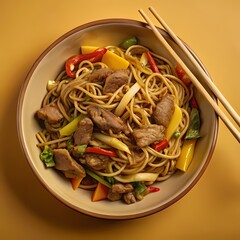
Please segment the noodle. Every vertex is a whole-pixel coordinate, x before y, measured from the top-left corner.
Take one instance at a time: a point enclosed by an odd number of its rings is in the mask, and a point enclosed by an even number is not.
[[[182,137],[186,132],[189,125],[189,111],[190,113],[189,101],[193,95],[193,91],[192,87],[186,87],[176,75],[173,65],[166,59],[152,52],[152,54],[161,73],[153,73],[149,65],[145,65],[141,60],[142,54],[148,49],[140,45],[135,45],[130,47],[125,51],[118,47],[112,46],[105,47],[108,49],[129,61],[129,78],[128,83],[122,86],[113,93],[103,93],[103,84],[98,82],[94,83],[88,81],[89,76],[97,69],[109,67],[102,62],[92,63],[86,60],[80,63],[76,72],[76,79],[71,79],[66,76],[65,71],[61,72],[54,82],[54,87],[49,89],[42,102],[42,107],[53,103],[57,104],[58,108],[65,119],[57,124],[53,124],[45,123],[45,129],[36,134],[39,143],[37,145],[42,151],[46,145],[53,149],[59,146],[67,146],[68,142],[72,136],[62,137],[58,131],[66,125],[80,114],[87,115],[87,107],[90,105],[98,106],[114,113],[122,98],[137,81],[141,89],[132,97],[121,115],[122,120],[126,123],[130,134],[120,133],[114,133],[110,130],[106,131],[101,130],[102,133],[111,136],[120,140],[128,146],[131,150],[131,154],[117,149],[117,157],[112,157],[104,171],[95,171],[99,176],[108,177],[112,177],[122,175],[130,175],[140,173],[158,173],[157,181],[163,181],[170,177],[176,170],[176,162],[181,152],[182,141]],[[153,122],[151,116],[159,100],[166,94],[171,94],[174,98],[174,103],[180,107],[182,112],[182,118],[177,130],[181,133],[179,138],[170,137],[168,146],[164,150],[156,151],[150,146],[139,148],[133,141],[131,135],[134,129],[150,125]],[[89,188],[96,187],[93,183]],[[82,188],[88,188],[86,185]]]

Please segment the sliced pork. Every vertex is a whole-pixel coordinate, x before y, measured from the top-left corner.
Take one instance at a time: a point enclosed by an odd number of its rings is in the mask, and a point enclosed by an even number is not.
[[[113,192],[124,193],[132,192],[134,189],[132,185],[130,184],[125,184],[117,183],[112,185],[112,190]]]
[[[106,78],[105,84],[103,89],[103,93],[113,93],[123,85],[127,83],[129,78],[128,74],[129,74],[128,70],[118,70],[114,72]]]
[[[122,194],[117,192],[113,192],[112,189],[109,189],[107,196],[108,199],[112,201],[117,201],[121,199],[122,195]]]
[[[134,192],[131,192],[123,194],[123,198],[126,203],[128,204],[132,204],[137,202],[136,198],[133,193]]]
[[[117,183],[115,184],[113,184],[111,190],[110,188],[107,196],[107,197],[109,200],[114,201],[120,200],[122,197],[123,196],[126,194],[133,192],[134,189],[132,185],[131,184],[127,184]]]
[[[63,172],[66,178],[72,178],[85,177],[86,175],[85,171],[82,166],[75,161],[70,155],[68,151],[65,149],[54,149],[53,151],[55,163],[55,168]]]
[[[74,140],[74,144],[77,145],[81,145],[88,144],[91,138],[93,130],[93,123],[91,119],[86,117],[86,118],[83,119],[79,121],[77,129],[74,133],[73,136]]]
[[[47,105],[42,108],[38,110],[36,114],[39,119],[45,120],[50,124],[55,124],[59,122],[63,119],[63,116],[59,110],[57,106],[52,104],[53,105]]]
[[[100,69],[99,69],[93,72],[89,77],[89,81],[92,82],[96,83],[97,82],[105,82],[106,78],[113,73],[113,70],[106,68],[102,68]]]
[[[144,128],[134,129],[132,133],[137,145],[140,147],[144,147],[148,146],[154,142],[163,140],[165,135],[165,130],[166,128],[164,126],[155,124],[151,124],[151,125],[143,127]]]
[[[122,121],[120,117],[118,117],[111,112],[103,108],[96,106],[91,105],[87,107],[87,111],[90,117],[94,123],[95,124],[102,130],[103,130],[107,131],[111,129],[114,133],[118,133],[122,131],[126,133],[128,133],[128,130],[126,124]]]
[[[110,160],[111,159],[107,156],[98,154],[91,154],[89,153],[84,155],[84,159],[81,158],[80,160],[82,164],[84,164],[97,171],[102,170],[106,168],[108,163]]]
[[[167,128],[169,124],[173,114],[174,110],[174,97],[171,95],[168,94],[163,97],[162,98],[158,103],[155,110],[153,114],[153,116],[155,120],[158,125],[162,125]]]
[[[92,82],[96,83],[97,82],[103,82],[104,84],[103,93],[113,93],[120,87],[128,82],[129,76],[129,71],[127,70],[114,70],[106,68],[102,68],[93,72],[89,77],[89,81]]]

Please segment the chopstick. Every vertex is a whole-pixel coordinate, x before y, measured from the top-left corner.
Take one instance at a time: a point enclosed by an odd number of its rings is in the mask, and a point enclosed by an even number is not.
[[[202,76],[204,78],[205,82],[219,100],[222,104],[228,111],[229,113],[236,122],[239,127],[240,125],[240,118],[236,111],[233,108],[229,103],[227,100],[219,90],[214,84],[203,69],[204,68],[200,67],[198,63],[191,53],[190,53],[184,45],[183,43],[175,34],[166,23],[157,13],[151,6],[149,9],[152,13],[165,29],[169,34],[172,38],[178,45],[187,56],[192,63],[194,64],[198,71]]]
[[[151,28],[153,32],[158,39],[164,46],[169,53],[182,68],[189,77],[194,85],[199,91],[207,100],[224,123],[226,126],[237,140],[240,143],[240,134],[234,125],[228,118],[208,93],[206,89],[205,89],[194,75],[177,54],[171,47],[158,30],[142,9],[140,9],[139,12]],[[198,63],[193,57],[184,45],[167,25],[163,20],[151,6],[149,9],[154,16],[159,21],[175,42],[184,52],[189,59],[194,65],[202,76],[205,82],[209,87],[215,94],[216,96],[222,103],[225,108],[236,122],[239,127],[240,123],[240,118],[232,107],[206,74]]]

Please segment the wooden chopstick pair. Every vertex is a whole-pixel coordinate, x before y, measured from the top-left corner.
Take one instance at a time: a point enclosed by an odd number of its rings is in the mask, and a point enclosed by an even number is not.
[[[240,133],[234,125],[228,118],[212,98],[194,75],[185,64],[160,33],[156,27],[153,23],[147,16],[141,8],[139,11],[142,16],[151,28],[154,34],[165,47],[166,49],[187,74],[191,80],[194,85],[199,91],[208,101],[211,105],[215,111],[237,140],[240,142]],[[240,127],[240,118],[236,111],[233,108],[218,89],[195,59],[181,41],[170,28],[165,22],[157,13],[152,7],[149,7],[149,10],[164,28],[166,31],[172,38],[175,42],[181,49],[189,59],[199,72],[203,78],[205,82],[222,104],[237,124]]]

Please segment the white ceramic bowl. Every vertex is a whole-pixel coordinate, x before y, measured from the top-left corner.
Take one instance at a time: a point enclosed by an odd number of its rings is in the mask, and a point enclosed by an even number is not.
[[[143,200],[131,205],[126,205],[119,201],[115,202],[105,201],[91,202],[89,192],[82,190],[73,191],[68,181],[51,169],[46,170],[39,158],[39,150],[36,146],[37,140],[34,134],[39,130],[39,126],[34,118],[34,114],[40,107],[41,102],[46,92],[46,84],[49,79],[54,79],[63,66],[65,60],[70,56],[78,53],[81,45],[91,45],[96,46],[117,45],[123,40],[136,35],[141,44],[162,55],[173,61],[158,41],[148,26],[144,23],[133,20],[121,19],[106,19],[85,24],[74,29],[66,33],[49,46],[40,56],[33,65],[28,74],[21,90],[19,98],[17,117],[17,124],[20,143],[27,160],[31,168],[44,187],[59,200],[68,206],[80,212],[91,216],[108,219],[129,219],[141,217],[149,215],[168,207],[186,194],[198,181],[207,167],[214,149],[216,142],[218,130],[218,120],[214,112],[208,102],[197,93],[196,96],[200,107],[202,123],[201,130],[202,138],[198,141],[193,161],[186,173],[177,172],[169,179],[158,184],[161,190],[159,192],[146,196]],[[163,30],[158,29],[184,61],[201,81],[201,77],[196,72],[193,66],[185,59],[184,55],[170,38]],[[189,50],[202,66],[206,70],[194,53],[189,49]]]

